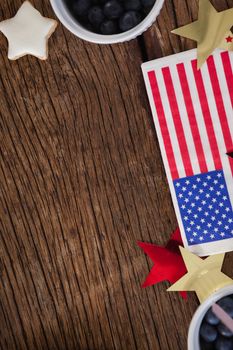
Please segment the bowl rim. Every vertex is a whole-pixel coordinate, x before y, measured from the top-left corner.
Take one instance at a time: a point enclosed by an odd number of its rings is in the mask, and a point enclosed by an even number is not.
[[[93,43],[104,44],[112,44],[127,41],[133,39],[144,32],[153,23],[160,12],[161,9],[165,0],[155,0],[155,3],[148,15],[136,26],[128,31],[119,34],[109,35],[104,35],[91,32],[86,29],[76,21],[69,11],[66,5],[64,0],[50,0],[51,5],[56,15],[62,24],[70,31],[75,35],[80,38]]]
[[[222,288],[217,291],[213,294],[198,307],[192,319],[189,327],[188,336],[188,350],[200,350],[199,337],[199,331],[201,323],[206,312],[210,307],[211,305],[223,297],[233,294],[233,281],[232,284]]]

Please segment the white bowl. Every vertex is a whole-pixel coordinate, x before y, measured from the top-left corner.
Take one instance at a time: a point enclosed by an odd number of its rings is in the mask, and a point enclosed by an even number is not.
[[[137,26],[130,30],[123,33],[112,35],[103,35],[94,33],[86,29],[74,19],[67,7],[64,0],[50,0],[53,9],[56,15],[63,25],[74,34],[78,37],[87,41],[100,44],[109,44],[118,43],[130,40],[135,38],[141,34],[149,28],[155,20],[159,13],[163,5],[164,0],[156,0],[154,5],[150,12]]]
[[[189,328],[188,339],[188,350],[200,350],[199,336],[199,332],[200,326],[205,315],[208,309],[216,302],[220,299],[228,295],[233,294],[233,285],[230,285],[219,290],[215,293],[213,294],[205,301],[199,306],[193,317]]]

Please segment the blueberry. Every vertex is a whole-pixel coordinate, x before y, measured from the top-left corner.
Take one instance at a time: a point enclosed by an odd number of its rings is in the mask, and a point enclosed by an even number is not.
[[[149,8],[144,8],[143,11],[144,17],[148,15],[150,13],[151,9],[151,7],[147,7]]]
[[[106,2],[104,6],[104,13],[107,18],[111,19],[115,19],[120,17],[123,12],[123,8],[120,2],[116,0],[111,0],[107,2]]]
[[[127,31],[138,25],[143,18],[150,12],[156,0],[65,0],[69,5],[70,10],[80,23],[88,30],[107,35],[115,34]]]
[[[137,25],[141,21],[141,17],[139,13],[135,11],[127,11],[129,12],[125,12],[120,19],[119,24],[119,26],[122,32],[127,31],[131,29]]]
[[[200,342],[200,349],[203,350],[212,350],[216,349],[214,348],[214,344],[213,342],[211,343],[204,342],[202,339]]]
[[[155,1],[156,0],[141,0],[141,2],[144,8],[145,7],[152,7],[154,5]]]
[[[228,306],[232,306],[233,308],[233,299],[229,297],[225,297],[221,299],[217,302],[219,306],[220,305],[221,307]]]
[[[216,315],[213,313],[211,309],[209,309],[205,316],[205,320],[208,324],[212,325],[216,325],[220,322]]]
[[[88,19],[91,24],[95,26],[99,26],[104,19],[104,16],[102,8],[99,6],[94,6],[92,7],[91,7],[88,13]]]
[[[72,8],[74,15],[81,16],[86,16],[90,7],[91,3],[91,1],[89,0],[77,0],[73,3]]]
[[[101,33],[105,35],[109,35],[116,34],[118,31],[118,27],[116,22],[112,20],[107,20],[103,21],[100,27],[100,29]]]
[[[221,307],[222,307],[223,310],[227,312],[229,316],[233,318],[233,300],[231,298],[227,297],[224,298],[217,302],[217,304]]]
[[[218,350],[233,350],[233,341],[232,339],[228,339],[221,337],[219,338],[218,338],[215,345],[215,349]]]
[[[215,341],[217,337],[217,330],[212,326],[205,322],[203,322],[200,328],[200,335],[203,339],[205,342],[209,342],[210,343]]]
[[[221,323],[220,323],[217,328],[219,333],[223,336],[226,337],[232,337],[233,335],[233,334],[226,326]]]
[[[124,4],[124,8],[127,10],[136,10],[136,11],[140,9],[141,8],[141,4],[140,0],[125,0]]]
[[[89,23],[79,22],[82,23],[85,28],[90,31],[93,32],[95,31],[95,28]]]

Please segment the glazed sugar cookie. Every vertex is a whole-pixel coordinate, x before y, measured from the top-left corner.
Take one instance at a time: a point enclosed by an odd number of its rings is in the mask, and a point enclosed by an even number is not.
[[[37,57],[43,60],[47,58],[48,54],[48,40],[49,38],[56,28],[57,24],[57,21],[42,16],[39,11],[34,8],[29,1],[25,1],[19,9],[15,16],[9,19],[0,22],[0,30],[6,37],[8,41],[8,59],[15,60],[25,55],[32,55]]]

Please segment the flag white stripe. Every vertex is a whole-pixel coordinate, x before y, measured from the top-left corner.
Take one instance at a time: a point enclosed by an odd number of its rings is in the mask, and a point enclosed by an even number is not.
[[[211,83],[211,82],[207,66],[206,64],[202,66],[202,72],[203,80],[205,88],[208,98],[208,103],[211,114],[212,122],[213,120],[213,125],[218,145],[219,145],[219,151],[225,177],[226,182],[230,197],[231,203],[232,205],[233,203],[233,190],[232,181],[231,170],[229,162],[228,157],[226,154],[226,148],[224,138],[220,121],[215,98]],[[221,86],[222,88],[222,83]]]
[[[184,177],[186,176],[182,158],[179,145],[178,140],[176,136],[176,131],[172,114],[170,107],[169,100],[167,94],[165,83],[163,78],[162,71],[159,69],[156,73],[157,81],[158,79],[158,84],[163,103],[164,111],[167,120],[167,124],[168,130],[170,135],[175,135],[175,137],[172,136],[171,139],[172,147],[174,151],[174,156],[176,164],[179,177]]]
[[[214,59],[216,66],[219,65],[220,68],[221,66],[221,69],[217,69],[217,75],[219,79],[219,82],[221,86],[221,90],[223,98],[223,101],[227,117],[228,124],[230,131],[232,140],[231,140],[233,143],[233,111],[232,107],[231,100],[227,83],[225,75],[223,63],[220,55],[217,55]],[[231,55],[231,62],[233,57]],[[233,90],[233,85],[232,88]]]
[[[201,140],[203,148],[208,171],[216,170],[211,149],[211,145],[210,145],[207,131],[205,121],[203,117],[203,115],[199,97],[197,90],[195,79],[193,72],[192,66],[190,61],[184,64],[186,72],[186,74],[188,78],[189,87],[193,102],[196,117],[200,135]]]
[[[180,115],[181,122],[184,130],[184,133],[187,146],[190,158],[190,160],[194,174],[200,173],[200,169],[197,155],[195,147],[192,133],[189,121],[185,103],[178,73],[175,65],[174,65],[170,67],[170,71],[173,83],[176,99]]]

